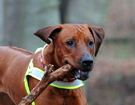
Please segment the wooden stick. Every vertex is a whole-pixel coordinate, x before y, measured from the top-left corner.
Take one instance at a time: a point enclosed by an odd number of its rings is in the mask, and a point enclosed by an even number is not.
[[[19,104],[17,105],[30,105],[42,92],[46,89],[49,84],[56,80],[60,77],[65,75],[65,74],[73,69],[73,67],[71,65],[67,64],[63,66],[51,73],[52,69],[53,71],[53,66],[51,65],[46,66],[45,71],[46,71],[43,76],[42,80],[34,87],[30,93],[31,94],[29,94],[23,98]]]

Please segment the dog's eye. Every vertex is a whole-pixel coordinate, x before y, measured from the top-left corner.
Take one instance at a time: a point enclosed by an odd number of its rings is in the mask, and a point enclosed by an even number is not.
[[[74,47],[75,46],[75,42],[73,41],[67,41],[66,44],[67,45],[71,47]]]
[[[93,42],[91,41],[89,41],[88,44],[89,47],[92,47],[93,46]]]

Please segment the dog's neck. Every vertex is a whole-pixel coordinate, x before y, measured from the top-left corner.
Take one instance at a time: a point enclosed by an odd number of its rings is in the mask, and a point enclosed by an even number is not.
[[[60,67],[56,62],[57,61],[56,57],[57,58],[55,54],[55,52],[53,48],[53,44],[52,43],[48,45],[44,48],[44,49],[42,53],[43,56],[42,56],[46,65],[49,64],[55,65],[54,66],[54,68],[57,69]]]
[[[34,66],[43,70],[44,70],[44,69],[41,62],[41,52],[42,51],[38,52],[37,53],[33,55],[33,64]]]

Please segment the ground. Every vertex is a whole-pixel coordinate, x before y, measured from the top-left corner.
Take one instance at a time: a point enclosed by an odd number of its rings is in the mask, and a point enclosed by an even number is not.
[[[104,42],[103,45],[102,45],[98,55],[95,60],[95,65],[94,69],[91,73],[91,78],[87,82],[89,83],[87,91],[89,91],[87,93],[89,104],[90,105],[135,105],[135,62],[135,49],[134,42],[130,41],[124,41],[120,42],[115,41],[111,42]]]

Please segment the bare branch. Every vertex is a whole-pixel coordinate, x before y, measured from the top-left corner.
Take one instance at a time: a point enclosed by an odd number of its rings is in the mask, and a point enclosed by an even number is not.
[[[42,92],[46,89],[49,84],[56,80],[60,77],[65,75],[65,74],[73,69],[73,67],[71,65],[67,64],[63,66],[51,73],[51,72],[53,69],[53,65],[47,65],[45,69],[46,72],[44,74],[41,81],[32,89],[31,93],[24,97],[18,105],[30,105]]]

